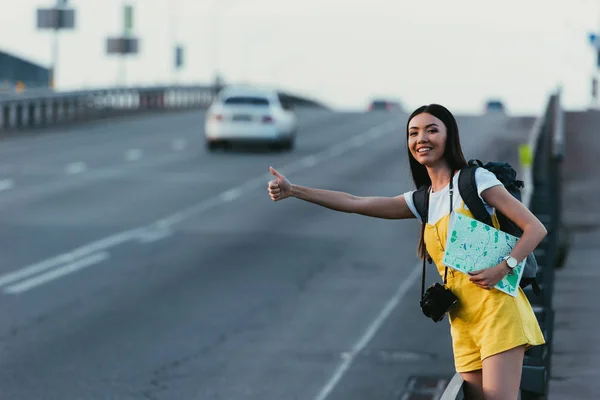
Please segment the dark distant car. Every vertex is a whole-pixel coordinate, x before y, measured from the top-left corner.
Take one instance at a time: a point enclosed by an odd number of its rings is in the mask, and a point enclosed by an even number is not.
[[[398,102],[390,100],[378,99],[374,99],[369,105],[368,110],[371,111],[382,110],[389,111],[394,110],[398,110],[400,109],[400,105]]]
[[[503,102],[499,100],[488,100],[486,103],[485,108],[485,112],[488,113],[500,113],[504,114],[505,112],[505,108]]]

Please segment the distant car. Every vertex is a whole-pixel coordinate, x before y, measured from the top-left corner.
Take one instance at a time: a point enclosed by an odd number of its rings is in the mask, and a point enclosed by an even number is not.
[[[207,111],[205,123],[205,134],[206,146],[209,151],[213,151],[219,147],[236,142],[243,143],[263,143],[286,150],[293,150],[297,134],[297,119],[289,104],[283,104],[275,90],[249,87],[226,87],[219,94]]]
[[[400,105],[398,102],[390,100],[380,99],[374,99],[369,105],[368,110],[371,111],[383,110],[388,111],[393,110],[400,109]]]
[[[503,102],[499,100],[488,100],[486,103],[485,108],[485,112],[488,113],[505,113],[505,108]]]

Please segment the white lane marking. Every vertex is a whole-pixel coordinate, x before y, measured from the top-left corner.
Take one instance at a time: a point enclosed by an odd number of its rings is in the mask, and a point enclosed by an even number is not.
[[[234,188],[220,194],[220,197],[223,201],[228,202],[233,200],[239,197],[242,193],[240,189],[238,188]]]
[[[385,134],[385,131],[383,131],[380,129],[371,129],[368,136],[372,139],[376,139]]]
[[[357,147],[361,147],[362,146],[369,141],[369,139],[370,133],[369,136],[362,135],[354,137],[350,142],[351,146]]]
[[[141,230],[138,229],[122,232],[80,247],[70,252],[59,255],[19,269],[11,273],[0,276],[0,286],[4,286],[11,283],[66,263],[70,263],[80,258],[99,251],[104,250],[138,237]]]
[[[65,171],[68,174],[76,174],[84,172],[87,168],[86,164],[83,162],[73,162],[75,163],[70,163],[66,166]]]
[[[224,192],[194,205],[141,227],[117,233],[107,237],[79,247],[69,252],[58,255],[31,265],[20,268],[10,273],[0,276],[0,287],[41,272],[103,250],[134,240],[138,240],[145,231],[155,229],[172,229],[172,226],[203,212],[239,197],[243,193],[264,186],[266,189],[266,182],[272,178],[271,174],[266,172]],[[286,165],[277,169],[285,175],[304,169],[301,159]],[[348,144],[353,138],[314,154],[314,156],[323,160],[331,158],[330,149],[339,146],[348,150]],[[383,124],[381,130],[387,126],[394,127],[393,123]],[[354,137],[368,135],[368,131]]]
[[[3,179],[5,180],[0,180],[0,191],[6,190],[10,189],[14,187],[14,183],[13,180],[9,179]]]
[[[138,241],[143,244],[147,244],[155,242],[166,238],[174,234],[170,229],[161,228],[157,229],[149,229],[144,232],[141,232]]]
[[[7,287],[4,291],[5,293],[14,294],[18,294],[56,279],[79,270],[101,262],[109,258],[109,254],[106,252],[100,252],[61,267],[38,276]]]
[[[420,262],[413,270],[406,280],[404,280],[397,290],[387,303],[380,313],[370,325],[362,336],[352,348],[350,352],[346,352],[342,354],[342,360],[329,380],[316,397],[315,400],[325,400],[335,387],[351,365],[355,358],[364,348],[370,341],[390,314],[396,307],[400,301],[406,294],[409,289],[414,283],[419,275],[420,269]]]
[[[304,158],[303,158],[301,163],[303,167],[309,168],[314,166],[318,164],[318,158],[313,155],[311,155]]]
[[[180,151],[185,149],[187,145],[187,141],[184,139],[177,139],[173,141],[171,145],[172,149],[176,151]]]
[[[342,143],[334,146],[330,148],[328,155],[333,158],[341,155],[349,149],[348,145],[344,143]]]
[[[142,157],[143,153],[140,149],[131,149],[126,152],[125,157],[127,161],[134,161],[138,160]]]

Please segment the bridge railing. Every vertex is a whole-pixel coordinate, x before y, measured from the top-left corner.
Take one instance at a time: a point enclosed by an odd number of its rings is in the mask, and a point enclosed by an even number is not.
[[[158,86],[156,87],[141,87],[113,88],[64,92],[56,92],[49,90],[37,89],[20,93],[8,92],[0,93],[0,133],[22,129],[40,127],[69,122],[93,120],[102,118],[162,110],[193,108],[207,108],[214,98],[214,88],[210,86]]]
[[[539,266],[537,278],[542,289],[541,295],[537,296],[528,287],[525,292],[533,308],[546,340],[545,345],[532,348],[526,354],[521,382],[521,399],[542,399],[547,397],[549,378],[551,374],[551,361],[555,312],[552,305],[554,286],[555,268],[559,262],[560,240],[562,225],[561,207],[562,191],[562,161],[564,157],[564,118],[559,91],[551,96],[537,137],[533,136],[531,145],[534,150],[534,159],[531,167],[532,189],[528,207],[545,226],[548,234],[534,252]]]
[[[534,252],[539,266],[537,278],[543,293],[535,296],[530,286],[525,289],[525,293],[534,310],[546,341],[546,345],[533,347],[526,352],[522,372],[520,396],[522,400],[539,400],[547,398],[548,386],[551,369],[551,360],[554,324],[554,310],[552,306],[552,300],[554,285],[554,269],[557,264],[560,250],[559,234],[562,226],[561,218],[562,178],[562,161],[564,157],[564,118],[560,98],[560,89],[549,98],[543,114],[538,117],[530,133],[529,146],[533,159],[531,163],[523,166],[525,186],[523,193],[523,202],[546,227],[548,234]],[[441,400],[464,400],[464,382],[457,372],[442,395]]]

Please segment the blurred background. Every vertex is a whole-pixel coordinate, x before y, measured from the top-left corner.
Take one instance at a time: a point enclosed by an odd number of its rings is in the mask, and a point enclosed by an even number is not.
[[[597,60],[586,37],[600,25],[600,10],[596,1],[586,0],[545,2],[541,0],[488,3],[466,0],[452,2],[432,1],[425,6],[414,2],[339,0],[294,2],[262,0],[247,2],[236,0],[207,1],[155,0],[85,2],[72,0],[66,4],[77,10],[75,28],[60,30],[55,85],[60,90],[111,86],[117,84],[139,85],[190,84],[211,82],[217,73],[227,82],[267,83],[310,95],[340,109],[362,109],[371,96],[401,96],[409,109],[435,100],[458,112],[477,111],[488,97],[501,97],[514,113],[539,113],[550,87],[562,84],[564,104],[572,109],[589,106],[590,81]],[[53,62],[52,32],[36,29],[36,9],[54,7],[53,1],[21,0],[17,2],[2,1],[3,12],[0,17],[0,49],[48,68]],[[124,31],[123,5],[131,5],[134,10],[130,34],[140,40],[138,53],[127,57],[124,68],[119,57],[106,55],[106,38],[120,36]],[[185,60],[180,68],[174,69],[174,47],[183,46]]]
[[[597,80],[600,63],[600,2],[593,0],[417,1],[367,0],[129,0],[0,0],[0,398],[22,400],[81,399],[460,400],[463,383],[454,368],[448,322],[434,324],[420,312],[421,268],[416,252],[419,224],[415,221],[392,221],[333,211],[293,199],[272,203],[267,192],[270,165],[296,184],[366,196],[398,196],[415,189],[408,166],[405,129],[410,111],[424,104],[441,103],[456,114],[465,158],[509,162],[524,182],[523,202],[544,224],[549,234],[536,250],[542,295],[525,290],[548,343],[526,352],[520,388],[521,399],[599,399],[600,385],[597,312],[598,267],[600,172],[594,162],[600,150]],[[426,284],[440,281],[434,267],[429,265]]]

